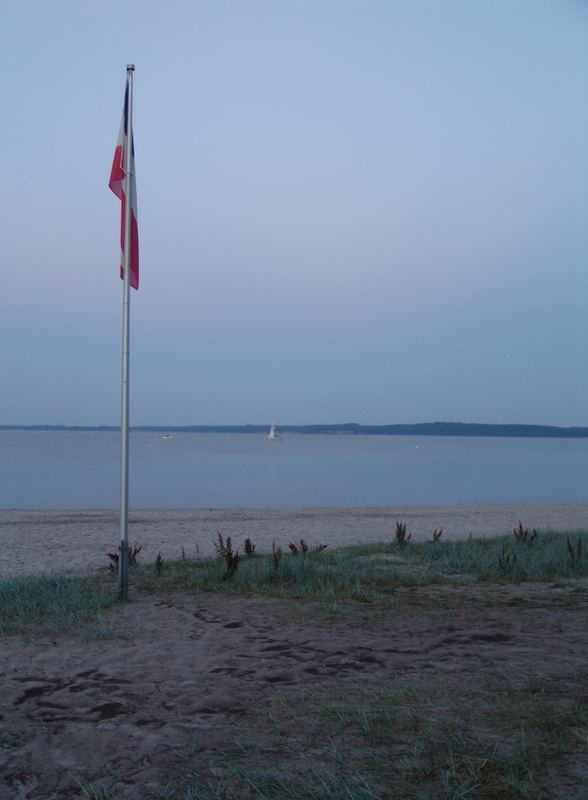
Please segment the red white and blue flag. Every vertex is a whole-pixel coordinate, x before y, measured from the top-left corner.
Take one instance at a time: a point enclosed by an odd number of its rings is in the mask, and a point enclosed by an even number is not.
[[[120,270],[121,278],[124,279],[125,224],[126,205],[127,199],[125,195],[125,173],[130,172],[129,188],[131,213],[130,260],[130,286],[137,290],[139,286],[139,249],[137,216],[137,205],[134,158],[134,144],[131,132],[130,164],[127,168],[125,162],[126,144],[129,127],[129,83],[127,78],[123,115],[113,161],[109,184],[109,188],[121,201],[121,265]]]

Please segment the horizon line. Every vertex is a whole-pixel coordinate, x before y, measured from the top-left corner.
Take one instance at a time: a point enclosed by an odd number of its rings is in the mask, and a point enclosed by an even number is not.
[[[432,422],[364,424],[355,422],[335,423],[323,423],[281,424],[277,426],[280,430],[325,429],[354,431],[361,430],[430,428],[443,426],[457,428],[529,429],[572,431],[588,431],[588,425],[557,425],[542,423],[498,423],[437,420]],[[240,430],[263,431],[269,427],[269,423],[211,424],[190,423],[186,424],[134,424],[129,427],[134,430],[155,431],[195,431],[199,430],[234,431]],[[58,423],[0,423],[0,430],[33,430],[116,431],[120,430],[120,425],[94,424],[89,425]]]

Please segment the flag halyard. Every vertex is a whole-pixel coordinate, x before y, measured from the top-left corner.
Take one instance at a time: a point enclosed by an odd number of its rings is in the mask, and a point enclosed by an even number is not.
[[[119,134],[113,160],[109,184],[109,188],[121,200],[121,263],[120,270],[121,278],[124,279],[125,221],[126,209],[125,178],[128,171],[129,175],[129,189],[131,213],[130,250],[130,271],[129,280],[131,287],[135,289],[139,289],[139,254],[138,221],[134,155],[134,144],[131,131],[130,163],[128,167],[125,163],[126,141],[128,136],[129,122],[129,84],[127,78],[124,107]]]

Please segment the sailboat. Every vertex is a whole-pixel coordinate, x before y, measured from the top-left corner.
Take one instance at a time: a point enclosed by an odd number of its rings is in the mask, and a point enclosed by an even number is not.
[[[270,431],[267,437],[268,441],[281,441],[281,437],[277,434],[276,429],[276,425],[274,421],[271,426]]]

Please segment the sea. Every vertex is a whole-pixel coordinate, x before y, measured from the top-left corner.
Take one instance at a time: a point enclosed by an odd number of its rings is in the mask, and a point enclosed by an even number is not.
[[[269,442],[264,434],[175,433],[168,439],[157,433],[131,432],[130,437],[130,470],[129,491],[131,508],[299,507],[314,506],[420,506],[462,504],[551,504],[588,502],[588,439],[471,437],[415,437],[411,436],[284,434],[280,442]],[[0,431],[0,508],[46,508],[118,508],[120,487],[120,436],[117,432],[71,431]]]

